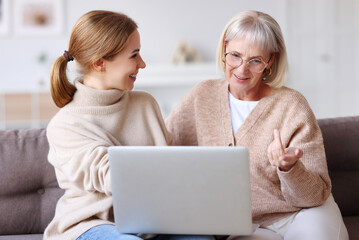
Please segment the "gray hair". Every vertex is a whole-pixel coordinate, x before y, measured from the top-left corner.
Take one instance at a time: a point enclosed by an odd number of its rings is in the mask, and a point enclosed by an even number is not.
[[[288,63],[286,49],[282,32],[278,23],[269,15],[265,13],[257,11],[244,11],[235,16],[227,23],[220,39],[217,51],[217,67],[224,72],[226,67],[224,60],[224,56],[226,48],[226,44],[233,39],[238,38],[244,38],[251,43],[275,55],[275,59],[271,67],[272,69],[272,74],[266,77],[265,83],[272,87],[279,87],[283,86],[286,76],[288,68]]]

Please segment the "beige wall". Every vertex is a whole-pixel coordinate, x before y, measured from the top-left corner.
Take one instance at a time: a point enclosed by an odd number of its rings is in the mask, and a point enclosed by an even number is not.
[[[0,127],[4,129],[17,128],[40,127],[45,127],[48,122],[56,113],[58,109],[53,102],[49,93],[47,92],[39,92],[37,93],[8,93],[0,95],[0,117]]]

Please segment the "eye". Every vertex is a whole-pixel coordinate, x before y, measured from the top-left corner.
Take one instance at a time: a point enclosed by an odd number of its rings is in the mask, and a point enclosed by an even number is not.
[[[233,52],[231,53],[230,54],[230,55],[236,58],[241,58],[238,53]]]
[[[254,65],[262,64],[262,61],[259,59],[252,59],[247,63]]]
[[[132,60],[133,59],[137,57],[139,55],[137,53],[131,56]]]

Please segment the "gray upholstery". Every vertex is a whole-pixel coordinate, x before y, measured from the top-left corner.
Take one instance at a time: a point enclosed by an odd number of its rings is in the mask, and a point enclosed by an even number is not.
[[[43,234],[26,234],[22,235],[6,235],[0,236],[0,240],[43,240]]]
[[[26,130],[16,130],[0,131],[0,239],[15,240],[42,240],[42,234],[46,226],[53,217],[57,200],[64,192],[58,188],[53,167],[47,162],[48,144],[44,129],[30,129]],[[333,195],[341,210],[351,239],[359,239],[359,193],[358,189],[359,179],[359,116],[353,117],[326,119],[317,120],[322,130],[330,175],[333,183]]]
[[[332,182],[332,193],[341,211],[351,239],[359,239],[359,167],[359,116],[348,117],[325,119],[318,120],[323,136],[329,172]]]
[[[31,234],[42,233],[49,222],[53,217],[56,204],[59,197],[63,194],[63,190],[59,189],[54,172],[53,167],[47,162],[48,146],[45,129],[31,129],[27,130],[16,130],[0,131],[0,230],[0,235],[15,234]],[[26,236],[11,238],[8,237],[4,238],[0,236],[0,239],[30,239],[30,236]],[[42,239],[41,235],[37,236],[33,236],[33,239]]]

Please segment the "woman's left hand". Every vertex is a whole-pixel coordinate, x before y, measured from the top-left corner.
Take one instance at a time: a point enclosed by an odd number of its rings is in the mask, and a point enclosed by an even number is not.
[[[270,145],[268,147],[267,151],[267,155],[271,164],[279,168],[279,170],[284,171],[289,171],[303,154],[302,150],[294,147],[284,148],[282,142],[281,143],[280,133],[278,129],[274,129],[274,139]]]

